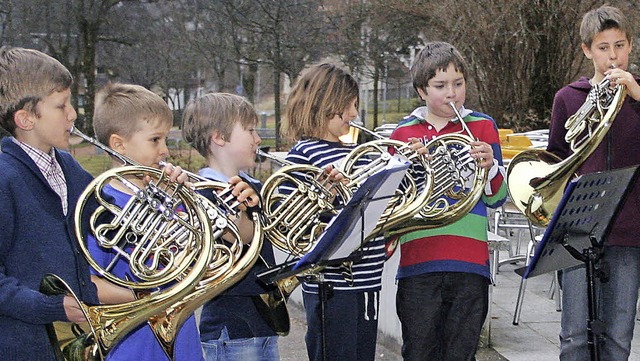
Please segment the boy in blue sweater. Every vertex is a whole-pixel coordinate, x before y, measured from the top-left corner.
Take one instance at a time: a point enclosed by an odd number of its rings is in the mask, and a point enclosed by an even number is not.
[[[206,361],[278,361],[279,357],[277,332],[270,324],[272,310],[260,310],[260,295],[273,291],[273,287],[266,286],[258,280],[256,275],[267,268],[265,264],[275,265],[274,254],[271,244],[264,242],[261,247],[260,258],[246,275],[236,284],[204,305],[199,328]],[[254,107],[244,98],[236,95],[224,93],[209,93],[189,102],[184,112],[182,121],[183,137],[207,160],[207,167],[200,170],[198,174],[212,180],[237,184],[242,179],[257,188],[261,187],[261,183],[242,172],[255,166],[256,149],[262,140],[255,130],[258,120]],[[243,243],[250,242],[253,231],[253,224],[247,216],[242,216],[237,222]]]
[[[173,113],[160,96],[141,86],[129,84],[112,83],[106,86],[97,93],[93,124],[98,141],[142,166],[159,169],[169,155],[166,139],[173,122]],[[146,321],[123,338],[108,354],[106,360],[110,361],[121,360],[153,361],[169,359]],[[98,265],[104,268],[112,267],[110,273],[121,279],[141,281],[130,268],[128,259],[123,258],[112,248],[102,247],[91,237],[88,246],[92,256]],[[174,352],[175,360],[194,361],[203,359],[195,319],[192,314],[185,322],[177,333]],[[98,289],[98,293],[101,303],[112,304],[134,301],[133,293],[102,278],[98,271],[92,270],[92,278]],[[131,191],[120,182],[113,181],[103,188],[104,196],[110,197],[117,206],[124,208],[132,195]],[[142,189],[145,185],[141,179],[128,179]],[[129,254],[135,245],[131,243],[123,250]]]
[[[0,355],[6,360],[55,360],[54,349],[48,338],[45,325],[57,321],[83,322],[84,317],[76,301],[70,296],[47,296],[38,291],[43,276],[48,273],[56,274],[66,281],[79,298],[90,304],[97,303],[96,289],[90,279],[88,264],[80,254],[74,234],[73,215],[77,199],[92,178],[68,153],[60,150],[69,148],[70,131],[78,114],[70,103],[72,75],[60,62],[45,54],[35,50],[5,46],[0,49],[0,125],[12,136],[3,139],[0,157],[0,203],[2,207],[0,214]]]

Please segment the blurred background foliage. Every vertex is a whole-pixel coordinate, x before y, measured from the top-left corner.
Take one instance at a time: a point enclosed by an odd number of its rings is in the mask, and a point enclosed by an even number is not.
[[[578,27],[583,13],[605,2],[587,0],[299,0],[0,0],[0,43],[39,49],[60,59],[75,76],[74,101],[79,111],[78,128],[92,135],[93,98],[97,89],[111,80],[140,84],[161,94],[175,111],[175,124],[179,127],[181,111],[188,100],[207,92],[218,91],[241,94],[253,102],[261,117],[261,128],[275,129],[273,136],[265,137],[264,143],[274,149],[284,150],[287,142],[280,137],[279,129],[288,91],[305,67],[320,62],[334,62],[348,69],[361,84],[361,115],[367,127],[374,128],[384,123],[395,123],[420,103],[411,84],[408,70],[415,54],[426,41],[445,40],[459,48],[469,62],[467,106],[493,116],[500,127],[523,131],[547,127],[554,94],[559,88],[582,75],[591,75],[592,69],[581,52]],[[634,24],[640,20],[640,6],[638,1],[607,1],[623,10]],[[192,163],[193,155],[176,148],[172,152]],[[638,56],[634,50],[631,71],[637,70]],[[635,39],[635,50],[640,45]]]

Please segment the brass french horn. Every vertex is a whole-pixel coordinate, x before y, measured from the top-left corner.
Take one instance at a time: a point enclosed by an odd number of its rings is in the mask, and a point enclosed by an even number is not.
[[[470,156],[471,142],[476,140],[467,126],[454,103],[450,103],[462,128],[461,132],[446,134],[429,141],[426,145],[429,160],[419,166],[425,170],[424,175],[420,174],[413,182],[425,184],[420,190],[419,210],[410,217],[403,219],[398,225],[385,232],[389,235],[398,235],[416,230],[442,227],[457,221],[469,212],[477,203],[481,197],[487,180],[487,170],[479,166],[477,161]],[[387,140],[389,145],[398,147],[396,142],[403,144],[402,142]],[[408,175],[417,174],[408,171]],[[354,158],[360,155],[353,153]],[[375,133],[376,137],[383,138]]]
[[[145,297],[121,304],[89,306],[80,301],[64,281],[55,275],[48,275],[41,281],[41,291],[47,295],[70,294],[76,298],[87,320],[87,328],[81,332],[81,326],[62,322],[46,325],[58,360],[103,360],[114,345],[137,326],[164,310],[167,306],[185,297],[203,276],[208,267],[212,246],[209,241],[212,236],[212,230],[200,198],[186,188],[170,183],[160,170],[143,167],[113,169],[106,172],[92,181],[82,194],[74,216],[79,247],[93,268],[98,267],[106,278],[118,285],[137,291],[153,290],[162,285],[171,285],[164,289],[152,291]],[[87,231],[82,227],[86,216],[83,211],[94,198],[98,208],[89,218],[89,226],[103,246],[123,251],[125,244],[133,244],[132,254],[127,254],[131,270],[142,281],[130,282],[111,275],[107,269],[101,269],[92,259],[84,241]],[[143,176],[151,178],[151,182],[144,188],[136,188],[136,194],[123,209],[110,204],[101,197],[102,188],[113,179],[121,179],[127,186],[136,187],[125,180],[129,176]],[[101,217],[112,218],[117,228],[102,227],[94,222]]]
[[[264,228],[265,238],[272,243],[274,247],[295,258],[301,258],[313,247],[330,220],[338,214],[340,207],[348,203],[353,194],[366,178],[384,168],[388,163],[391,156],[386,150],[387,144],[394,143],[403,154],[419,162],[419,155],[400,142],[388,142],[373,149],[362,151],[368,156],[367,165],[359,168],[347,177],[347,183],[329,181],[324,169],[313,166],[292,163],[286,160],[258,150],[258,155],[272,160],[282,166],[264,182],[261,194],[264,202],[263,210],[266,221]],[[413,180],[409,180],[408,187],[402,192],[397,193],[392,205],[387,208],[384,221],[378,223],[371,235],[365,235],[365,242],[400,219],[400,212],[416,212],[417,187]],[[284,278],[275,282],[277,288],[276,292],[262,295],[263,302],[273,308],[286,301],[291,293],[300,283],[298,277],[316,274],[323,267],[313,267],[300,274]],[[346,169],[352,170],[356,169],[355,164],[349,163]],[[338,168],[344,173],[344,162]],[[414,214],[402,213],[405,218]]]
[[[565,139],[570,145],[573,153],[564,160],[545,150],[527,150],[517,154],[511,161],[507,170],[507,184],[510,197],[513,203],[533,224],[543,227],[547,226],[558,206],[568,182],[576,176],[575,172],[603,140],[623,104],[626,94],[626,86],[618,84],[612,89],[607,78],[598,84],[593,86],[582,106],[565,123],[566,132]]]
[[[280,163],[282,167],[272,174],[263,184],[261,194],[263,202],[264,226],[263,230],[265,239],[278,249],[297,258],[302,257],[311,249],[318,237],[324,230],[329,219],[338,214],[335,203],[345,205],[353,195],[351,191],[344,183],[329,181],[323,169],[309,165],[295,164],[258,150],[258,155],[265,157]],[[282,192],[283,187],[288,187],[293,190],[289,193]]]
[[[347,155],[340,165],[340,169],[350,180],[347,186],[356,189],[372,174],[382,169],[389,163],[391,156],[388,149],[393,148],[397,154],[401,155],[412,164],[416,172],[420,172],[420,179],[416,179],[410,172],[406,173],[400,185],[373,230],[365,239],[370,239],[382,233],[386,230],[392,230],[398,225],[413,217],[425,206],[431,195],[434,184],[434,174],[427,156],[418,153],[410,148],[409,144],[383,137],[351,121],[350,126],[368,133],[378,139],[359,145]],[[358,168],[357,165],[363,160],[369,162],[367,166]]]
[[[144,260],[134,261],[132,256],[123,254],[121,245],[101,239],[100,246],[114,249],[117,254],[131,258],[130,266],[132,273],[145,282],[136,282],[120,279],[95,262],[84,246],[82,251],[92,267],[96,269],[110,282],[133,290],[142,297],[137,301],[148,300],[157,292],[148,292],[158,286],[174,283],[184,288],[178,297],[165,298],[157,308],[146,307],[143,315],[120,311],[120,317],[142,322],[146,320],[169,358],[173,359],[174,342],[181,325],[197,308],[229,287],[246,275],[258,257],[262,243],[260,219],[258,213],[253,212],[254,231],[251,244],[245,250],[237,228],[233,221],[238,215],[238,203],[230,193],[230,186],[225,183],[215,182],[186,171],[194,184],[191,190],[178,185],[169,195],[157,194],[172,206],[184,203],[174,201],[170,196],[184,193],[194,200],[194,205],[182,208],[198,210],[200,218],[184,224],[196,230],[202,229],[208,232],[200,236],[207,247],[202,255],[207,260],[200,274],[195,283],[187,278],[199,264],[189,263],[150,284],[136,268],[144,268]],[[126,180],[131,176],[141,177],[159,171],[141,166],[73,128],[72,133],[93,144],[122,161],[127,166],[106,172],[95,180],[96,186],[87,190],[80,200],[96,199],[102,207],[90,215],[92,226],[106,209],[114,217],[112,223],[95,226],[90,231],[98,241],[102,235],[115,233],[121,242],[128,242],[133,237],[142,237],[138,233],[146,235],[155,224],[163,225],[163,217],[153,222],[148,210],[134,201],[142,191]],[[155,257],[156,266],[163,271],[174,263],[173,258],[184,258],[182,247],[190,251],[196,244],[173,225],[167,229],[167,235],[175,234],[178,244],[174,245],[159,238],[158,252],[163,247],[174,253],[175,257]],[[115,180],[130,188],[136,194],[123,211],[105,201],[101,195],[103,186]],[[117,328],[118,338],[102,344],[108,345],[99,348],[100,359],[106,354],[116,341],[122,338],[130,329]],[[113,324],[110,319],[96,319],[88,322],[98,328],[104,323]],[[88,230],[76,228],[78,239],[83,239]],[[113,309],[119,305],[93,306]],[[194,191],[209,193],[207,199]],[[82,206],[76,210],[81,214],[86,207]],[[148,309],[154,310],[152,315]]]
[[[209,202],[205,202],[206,213],[214,230],[210,262],[204,275],[189,294],[149,320],[150,325],[168,355],[173,355],[175,338],[180,327],[198,308],[244,278],[259,258],[263,241],[262,222],[260,214],[253,211],[250,216],[254,225],[252,237],[248,247],[244,247],[238,228],[233,220],[239,216],[238,203],[230,193],[231,189],[228,184],[212,181],[188,172],[193,180],[200,180],[193,184],[194,190],[203,193],[209,193],[214,200],[213,205]]]

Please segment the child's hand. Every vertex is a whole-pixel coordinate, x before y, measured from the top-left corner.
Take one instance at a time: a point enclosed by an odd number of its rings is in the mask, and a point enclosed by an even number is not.
[[[345,185],[348,181],[348,178],[338,169],[333,167],[332,165],[329,165],[324,168],[325,175],[327,176],[329,181],[334,182],[338,182],[345,183]]]
[[[417,138],[410,138],[408,139],[409,143],[409,146],[411,149],[419,154],[428,154],[428,149],[425,144],[424,144]]]
[[[627,92],[632,98],[636,100],[640,100],[640,87],[634,78],[632,74],[622,69],[618,68],[614,68],[606,71],[605,74],[606,78],[610,80],[613,87],[619,84],[627,86]]]
[[[234,176],[229,179],[229,183],[233,185],[232,190],[232,195],[236,198],[238,202],[245,206],[245,211],[247,207],[256,207],[259,203],[259,197],[256,191],[251,185],[244,181],[238,176]]]
[[[77,323],[88,322],[84,315],[78,303],[74,297],[70,296],[65,296],[63,300],[63,304],[67,318],[71,322]]]
[[[493,165],[493,150],[491,146],[487,143],[479,141],[475,141],[470,143],[471,147],[470,154],[474,159],[479,159],[479,167],[490,169]]]
[[[182,184],[190,187],[191,185],[187,182],[189,178],[188,174],[182,170],[182,168],[178,166],[174,166],[174,165],[170,163],[166,163],[163,168],[165,175],[169,177],[170,181],[175,183]]]

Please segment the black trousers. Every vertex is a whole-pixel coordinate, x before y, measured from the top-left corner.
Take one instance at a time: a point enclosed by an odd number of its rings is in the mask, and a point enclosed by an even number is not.
[[[468,273],[441,272],[425,274],[399,279],[396,300],[396,308],[402,327],[402,355],[405,361],[463,361],[474,360],[482,327],[488,311],[488,294],[489,280],[479,275]]]

